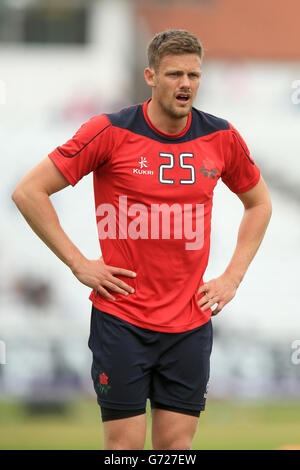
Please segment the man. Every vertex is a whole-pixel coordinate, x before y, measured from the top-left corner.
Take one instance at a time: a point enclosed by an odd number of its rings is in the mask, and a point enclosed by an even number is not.
[[[152,98],[145,103],[127,108],[118,113],[96,116],[83,125],[71,140],[59,147],[25,176],[13,193],[13,199],[31,227],[56,255],[70,268],[79,281],[93,289],[90,298],[93,304],[89,345],[93,353],[92,378],[102,414],[105,449],[143,449],[146,429],[145,401],[150,397],[152,410],[152,443],[154,449],[190,449],[200,413],[205,407],[212,339],[211,315],[217,315],[234,296],[262,240],[271,215],[271,204],[266,186],[241,136],[229,122],[192,108],[200,82],[202,47],[197,38],[184,30],[169,30],[155,35],[148,48],[149,67],[145,69],[145,80],[152,89]],[[101,260],[87,260],[62,230],[49,196],[70,184],[74,185],[93,170],[97,222],[102,254]],[[245,210],[240,226],[236,248],[227,269],[217,278],[204,283],[203,277],[208,261],[213,190],[219,178],[240,198]]]

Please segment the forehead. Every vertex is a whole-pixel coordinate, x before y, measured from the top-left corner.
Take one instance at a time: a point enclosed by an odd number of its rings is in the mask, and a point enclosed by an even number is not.
[[[196,54],[190,53],[185,54],[180,54],[176,55],[174,54],[170,54],[164,55],[161,59],[159,66],[159,71],[165,71],[171,69],[181,70],[183,71],[200,70],[201,65],[201,61],[200,57]]]

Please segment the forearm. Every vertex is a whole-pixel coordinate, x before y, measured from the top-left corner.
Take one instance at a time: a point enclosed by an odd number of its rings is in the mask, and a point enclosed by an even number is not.
[[[84,256],[81,253],[68,237],[61,227],[57,214],[53,206],[47,193],[40,191],[27,191],[23,189],[18,189],[13,193],[12,198],[25,219],[32,229],[38,236],[51,250],[59,259],[72,269],[78,260]]]
[[[237,242],[235,250],[231,260],[224,273],[229,276],[237,286],[239,286],[264,237],[271,215],[271,205],[268,203],[263,203],[258,205],[251,207],[245,209],[244,214],[239,229]]]

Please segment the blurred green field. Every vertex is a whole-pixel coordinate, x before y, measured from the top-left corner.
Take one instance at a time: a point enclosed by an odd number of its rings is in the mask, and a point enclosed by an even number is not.
[[[218,450],[227,449],[237,450],[242,449],[262,450],[275,449],[285,445],[300,445],[300,402],[238,402],[216,401],[210,400],[207,404],[207,410],[201,414],[197,433],[193,442],[193,450],[212,449]],[[9,402],[0,402],[0,449],[37,450],[63,450],[73,449],[84,450],[93,449],[97,450],[102,449],[102,430],[99,407],[94,400],[82,400],[71,405],[65,414],[35,415],[29,414],[21,403]],[[151,415],[148,406],[148,431],[145,449],[151,449]]]

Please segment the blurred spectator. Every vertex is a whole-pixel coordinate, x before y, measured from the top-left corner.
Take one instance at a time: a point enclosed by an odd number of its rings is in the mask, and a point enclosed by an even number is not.
[[[17,279],[14,284],[13,288],[16,294],[20,299],[24,303],[29,306],[34,306],[39,308],[46,307],[51,303],[52,299],[52,290],[50,284],[42,280],[38,279],[30,274],[27,274]]]

